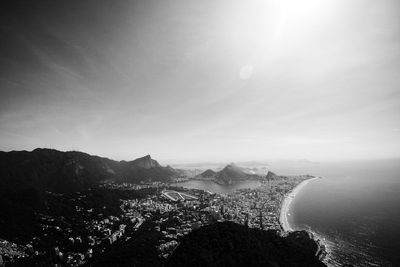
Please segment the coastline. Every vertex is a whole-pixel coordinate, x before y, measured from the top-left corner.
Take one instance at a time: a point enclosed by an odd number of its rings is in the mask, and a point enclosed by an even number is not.
[[[279,221],[284,231],[285,232],[289,232],[294,231],[290,226],[288,222],[288,214],[290,206],[295,196],[309,183],[317,179],[321,179],[318,177],[314,177],[303,181],[294,188],[290,193],[285,196],[283,201],[281,205],[281,209],[280,214]]]
[[[295,231],[294,229],[290,227],[288,220],[288,216],[290,216],[289,210],[292,202],[296,195],[309,183],[317,179],[321,179],[323,177],[315,177],[303,181],[294,188],[290,193],[285,196],[283,201],[281,205],[281,209],[280,213],[279,222],[282,228],[284,233],[288,234],[287,233]],[[323,261],[329,253],[329,251],[326,243],[312,231],[311,230],[307,230],[311,238],[315,240],[318,245],[318,249],[316,255]]]

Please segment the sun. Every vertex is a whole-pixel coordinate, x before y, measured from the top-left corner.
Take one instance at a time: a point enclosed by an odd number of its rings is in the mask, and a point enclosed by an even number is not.
[[[285,42],[296,42],[295,37],[304,32],[309,32],[310,28],[320,25],[332,12],[337,1],[333,0],[252,0],[240,1],[232,1],[231,5],[224,13],[224,26],[223,30],[228,44],[237,54],[242,56],[249,55],[248,61],[253,61],[263,54],[268,53],[272,46],[279,47],[283,37],[285,37]]]

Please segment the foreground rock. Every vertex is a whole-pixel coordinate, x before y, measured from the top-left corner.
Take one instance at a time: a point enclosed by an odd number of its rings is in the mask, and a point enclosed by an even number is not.
[[[289,267],[293,266],[300,267],[311,267],[316,266],[326,267],[326,265],[320,261],[316,255],[318,248],[318,244],[310,238],[307,232],[303,231],[290,233],[287,237],[282,237],[275,231],[264,231],[256,229],[252,229],[230,222],[225,222],[206,226],[192,232],[184,238],[173,254],[168,260],[166,266],[260,266],[273,267],[282,266]]]

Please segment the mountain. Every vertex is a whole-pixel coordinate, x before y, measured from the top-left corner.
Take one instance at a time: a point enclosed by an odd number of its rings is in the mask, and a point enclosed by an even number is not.
[[[169,181],[171,178],[181,176],[182,174],[181,170],[176,170],[169,166],[164,167],[160,165],[157,161],[152,159],[150,155],[128,162],[124,161],[120,161],[117,169],[119,174],[116,180],[118,182],[128,182],[139,183],[143,181]]]
[[[59,192],[75,191],[84,189],[96,184],[107,181],[139,183],[143,181],[166,181],[174,176],[179,175],[178,171],[170,167],[163,167],[156,161],[152,159],[149,155],[132,161],[116,161],[106,158],[91,155],[81,152],[74,151],[64,152],[52,149],[36,149],[30,152],[23,151],[0,152],[0,191],[18,191],[30,188],[41,191],[45,190]]]
[[[268,181],[273,180],[279,178],[279,176],[274,173],[270,171],[269,170],[266,176],[266,178]]]
[[[250,266],[258,266],[273,267],[277,266],[294,267],[327,267],[318,258],[319,245],[304,231],[296,232],[292,232],[283,237],[273,230],[265,231],[251,228],[231,222],[224,222],[205,226],[191,232],[183,238],[180,244],[173,253],[167,260],[166,266]]]
[[[223,169],[217,173],[216,178],[218,182],[230,184],[236,181],[248,179],[250,175],[244,172],[240,167],[233,163],[232,163],[228,165]]]
[[[210,169],[208,169],[202,173],[198,175],[198,178],[214,178],[216,176],[216,172]]]
[[[256,178],[258,177],[257,175],[246,172],[247,171],[234,163],[231,163],[224,167],[221,171],[217,172],[213,171],[214,170],[208,169],[196,177],[198,178],[202,178],[211,179],[218,183],[223,184],[231,184],[241,180]]]
[[[157,161],[152,159],[150,155],[146,155],[145,157],[139,158],[134,160],[129,163],[138,167],[145,168],[145,169],[156,168],[161,167],[161,166]]]

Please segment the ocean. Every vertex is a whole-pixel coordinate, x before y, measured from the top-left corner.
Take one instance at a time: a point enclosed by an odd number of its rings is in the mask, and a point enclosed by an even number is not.
[[[295,229],[309,229],[318,235],[328,245],[330,252],[326,260],[330,266],[340,266],[345,263],[349,263],[355,266],[400,266],[400,161],[396,160],[384,161],[320,164],[305,164],[301,166],[287,167],[281,166],[276,168],[278,173],[289,174],[304,171],[325,177],[309,184],[297,195],[289,211],[291,215],[289,219],[290,226]]]
[[[322,176],[324,178],[309,183],[296,196],[289,209],[290,216],[289,221],[291,228],[300,230],[305,229],[313,232],[328,245],[329,254],[325,261],[331,266],[340,266],[346,263],[356,266],[400,266],[400,160],[382,160],[378,161],[329,163],[297,162],[275,162],[267,166],[270,170],[280,175],[307,174]],[[240,188],[254,188],[258,184],[253,182],[227,186],[220,185],[210,182],[196,181],[178,184],[190,188],[196,188],[225,194]]]

